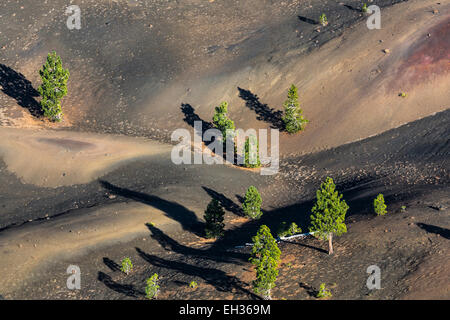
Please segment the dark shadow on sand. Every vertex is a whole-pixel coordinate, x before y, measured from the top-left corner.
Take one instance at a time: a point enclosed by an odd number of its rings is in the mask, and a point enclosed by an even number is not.
[[[248,254],[237,252],[224,250],[226,249],[213,246],[209,248],[203,249],[197,249],[185,246],[180,243],[164,233],[163,231],[156,227],[150,224],[146,224],[147,228],[151,231],[151,238],[155,239],[165,250],[170,251],[188,256],[200,258],[216,262],[225,263],[242,264],[242,262],[247,262],[250,256]]]
[[[447,239],[450,239],[450,230],[436,226],[423,223],[417,223],[418,226],[422,229],[429,233],[432,233],[437,234]]]
[[[121,271],[121,267],[117,263],[110,259],[106,257],[104,257],[103,260],[104,264],[112,271],[114,271],[112,272]]]
[[[243,287],[246,284],[234,276],[229,275],[223,271],[213,268],[205,267],[201,267],[197,265],[193,265],[177,261],[172,261],[157,257],[157,256],[146,253],[139,248],[136,248],[137,253],[147,262],[156,267],[172,270],[193,277],[199,277],[209,284],[215,287],[218,291],[225,292],[231,292],[234,290],[246,295],[252,299],[260,299],[259,297]]]
[[[0,64],[0,86],[2,87],[2,91],[7,95],[15,99],[20,106],[25,108],[29,110],[32,115],[36,117],[43,114],[41,108],[39,104],[34,98],[39,96],[38,91],[34,89],[30,81],[26,79],[24,75],[3,64]]]
[[[194,125],[196,121],[200,121],[202,124],[202,132],[196,132],[196,134],[200,135],[202,138],[205,131],[214,127],[212,123],[210,122],[205,121],[197,114],[196,113],[194,108],[189,104],[182,103],[181,106],[181,111],[182,111],[184,115],[184,119],[183,120],[189,125],[194,128]]]
[[[99,180],[100,184],[106,189],[108,189],[111,193],[143,203],[149,205],[162,211],[169,217],[177,221],[182,226],[184,230],[190,231],[199,236],[203,236],[203,223],[198,220],[194,212],[175,202],[169,201],[156,196],[143,193],[116,186],[106,181]]]
[[[144,296],[145,294],[144,293],[140,291],[135,289],[133,285],[126,285],[120,284],[112,280],[112,278],[108,275],[102,272],[98,272],[98,280],[103,283],[109,288],[117,292],[125,295],[130,297],[137,298],[140,296]]]
[[[250,91],[238,87],[239,93],[239,97],[243,99],[246,103],[246,106],[257,114],[257,119],[265,122],[270,123],[272,128],[277,129],[281,131],[284,129],[284,123],[282,119],[283,113],[282,111],[271,108],[266,104],[262,104],[257,96]]]
[[[320,23],[312,19],[306,17],[300,16],[298,16],[299,20],[303,22],[305,22],[312,25],[317,25]]]
[[[240,216],[244,216],[243,212],[242,207],[237,204],[223,194],[213,190],[207,187],[203,186],[202,188],[206,191],[211,198],[218,200],[224,209],[235,214],[236,215]]]

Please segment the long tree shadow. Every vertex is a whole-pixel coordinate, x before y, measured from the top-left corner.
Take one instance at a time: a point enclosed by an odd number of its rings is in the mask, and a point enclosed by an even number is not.
[[[116,282],[108,275],[102,272],[98,272],[98,280],[103,283],[109,288],[117,292],[125,295],[130,297],[137,298],[140,296],[144,296],[143,292],[135,289],[133,285],[131,285],[125,284],[127,285],[120,284]]]
[[[183,120],[189,125],[193,127],[194,129],[194,125],[196,121],[200,121],[202,125],[202,131],[200,132],[196,132],[196,134],[202,137],[205,132],[206,131],[214,127],[212,123],[210,122],[205,121],[202,119],[200,117],[195,111],[193,107],[189,104],[182,103],[181,106],[181,110],[185,116]]]
[[[437,234],[447,239],[450,239],[450,230],[436,226],[423,223],[417,223],[418,226],[422,229],[429,233],[432,233]]]
[[[203,236],[203,223],[199,221],[195,213],[183,206],[175,202],[169,201],[156,196],[134,191],[116,186],[106,181],[99,180],[100,184],[114,194],[140,202],[151,206],[164,212],[165,215],[177,221],[182,226],[184,230],[190,231],[199,236]]]
[[[113,272],[120,271],[121,269],[120,265],[117,264],[117,263],[110,259],[106,257],[104,257],[103,260],[104,264]]]
[[[320,23],[319,22],[309,18],[301,16],[298,16],[299,20],[303,22],[305,22],[312,25],[316,25]]]
[[[39,96],[38,91],[34,89],[30,81],[26,79],[24,75],[3,64],[0,64],[0,85],[2,88],[2,92],[15,99],[20,106],[25,108],[29,110],[32,115],[36,117],[42,115],[42,111],[40,105],[34,98]]]
[[[312,297],[317,297],[318,291],[311,286],[306,284],[307,283],[299,282],[299,286],[304,289],[305,289],[308,295]]]
[[[327,251],[321,248],[320,248],[303,243],[298,242],[294,242],[282,240],[283,242],[300,246],[314,250],[318,251],[322,253],[328,253]]]
[[[228,198],[223,194],[215,191],[207,187],[203,186],[202,187],[208,194],[211,198],[218,200],[225,210],[229,211],[239,216],[244,216],[244,214],[242,208],[230,199]]]
[[[264,121],[271,124],[271,127],[277,129],[281,131],[284,129],[284,124],[282,118],[283,112],[279,110],[275,111],[273,108],[269,108],[267,104],[262,104],[257,96],[250,91],[238,87],[239,93],[239,97],[241,98],[246,102],[246,106],[257,114],[257,120]]]
[[[357,8],[350,5],[344,4],[344,8],[345,7],[350,10],[358,12],[362,12],[362,9]]]
[[[156,267],[158,267],[176,271],[189,276],[202,278],[207,283],[215,287],[218,291],[225,292],[232,292],[232,290],[236,290],[241,293],[246,295],[253,299],[261,299],[259,297],[243,287],[246,284],[234,276],[230,276],[226,272],[217,269],[188,264],[183,262],[173,261],[168,260],[146,253],[139,248],[136,248],[137,253],[146,261]]]
[[[162,230],[150,224],[146,224],[147,228],[152,232],[151,237],[154,239],[166,250],[181,254],[185,256],[191,256],[213,261],[227,263],[242,264],[242,261],[248,261],[250,255],[242,253],[231,251],[227,251],[223,248],[216,247],[204,249],[204,250],[188,247],[181,244],[169,236],[165,234]]]

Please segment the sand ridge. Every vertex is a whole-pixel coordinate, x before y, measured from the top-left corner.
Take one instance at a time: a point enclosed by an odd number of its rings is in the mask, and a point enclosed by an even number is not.
[[[87,183],[112,170],[119,165],[141,157],[159,155],[170,152],[170,146],[142,138],[135,138],[113,135],[107,135],[66,131],[40,130],[9,128],[0,127],[0,155],[9,170],[14,173],[25,183],[29,183],[44,187],[54,187]],[[168,162],[171,154],[167,154]]]

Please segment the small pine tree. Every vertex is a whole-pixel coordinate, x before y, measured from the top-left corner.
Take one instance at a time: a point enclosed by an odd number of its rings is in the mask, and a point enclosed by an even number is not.
[[[364,3],[361,10],[363,11],[361,12],[367,13],[368,12],[368,8],[366,3]]]
[[[312,209],[310,232],[314,232],[320,238],[324,240],[328,237],[329,245],[329,254],[333,254],[333,249],[332,240],[334,234],[338,236],[348,231],[345,224],[345,216],[348,209],[349,208],[345,201],[340,199],[344,196],[339,194],[334,183],[332,178],[327,177],[326,181],[322,183],[320,189],[316,192],[317,200]]]
[[[157,299],[157,298],[159,291],[160,286],[158,284],[158,275],[156,272],[154,275],[146,280],[146,286],[145,290],[146,296],[148,299]]]
[[[323,12],[319,18],[319,21],[322,26],[326,26],[328,25],[328,21],[326,16]]]
[[[387,212],[386,208],[388,207],[386,206],[383,194],[379,194],[374,200],[374,210],[377,215],[385,215]]]
[[[234,133],[235,127],[235,126],[234,122],[230,119],[229,118],[227,114],[228,104],[227,102],[222,102],[220,105],[215,108],[215,113],[213,117],[213,123],[216,127],[216,128],[222,132],[223,140],[223,142],[226,142],[227,136],[227,130],[232,130]]]
[[[285,114],[283,119],[285,126],[286,131],[291,134],[296,133],[303,129],[305,124],[310,122],[304,118],[302,109],[299,107],[298,94],[298,90],[296,86],[292,84],[288,92],[287,100],[284,103]]]
[[[253,238],[253,244],[250,262],[256,266],[256,279],[253,283],[254,290],[257,294],[261,294],[264,299],[271,299],[271,291],[275,286],[276,277],[278,276],[278,265],[280,258],[281,252],[278,247],[276,242],[267,226],[262,225],[257,234]]]
[[[295,222],[293,222],[288,226],[286,222],[282,222],[282,224],[281,224],[277,234],[279,238],[284,237],[293,236],[293,235],[302,233],[302,229],[300,227],[299,228]]]
[[[319,292],[317,294],[317,298],[324,298],[331,297],[332,295],[330,291],[326,289],[325,283],[321,283],[319,290]]]
[[[243,207],[244,214],[252,219],[259,219],[262,215],[261,207],[262,201],[262,199],[256,187],[252,186],[250,186],[246,192]]]
[[[42,82],[42,83],[37,90],[42,97],[40,104],[45,116],[54,121],[61,121],[63,115],[61,105],[61,100],[67,93],[67,83],[69,76],[69,71],[62,68],[62,62],[60,57],[54,51],[48,54],[46,62],[39,72]]]
[[[206,238],[217,238],[223,236],[224,232],[224,215],[225,213],[223,208],[217,199],[212,199],[210,203],[209,203],[205,212],[204,217],[206,223],[205,228]]]
[[[248,168],[259,168],[261,165],[259,153],[259,144],[257,139],[254,135],[250,135],[250,137],[246,139],[244,150],[245,154],[244,155],[244,166]],[[252,146],[252,152],[250,152],[250,146]]]
[[[133,269],[133,265],[130,258],[126,257],[128,258],[124,258],[121,263],[121,271],[128,275],[132,270]]]

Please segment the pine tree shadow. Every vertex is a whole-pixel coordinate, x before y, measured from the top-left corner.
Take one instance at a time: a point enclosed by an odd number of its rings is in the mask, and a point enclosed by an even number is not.
[[[181,106],[181,111],[182,111],[184,115],[184,119],[183,120],[189,125],[194,128],[194,125],[196,121],[200,121],[202,125],[202,131],[200,132],[196,132],[196,134],[202,137],[207,130],[212,128],[214,127],[212,123],[210,122],[205,121],[197,114],[196,113],[194,108],[189,104],[182,103]]]
[[[34,98],[39,96],[38,91],[34,89],[30,81],[26,79],[24,75],[3,64],[0,64],[0,85],[2,88],[2,92],[11,97],[15,99],[20,106],[29,110],[29,111],[33,116],[38,117],[42,115],[43,113],[39,104]]]
[[[125,284],[127,285],[120,284],[116,282],[108,275],[102,272],[98,272],[98,280],[103,283],[109,288],[117,292],[125,295],[130,297],[137,298],[140,296],[144,296],[143,292],[135,289],[133,285],[131,285]]]
[[[121,267],[117,263],[110,259],[106,257],[104,257],[103,260],[104,264],[112,271],[114,272],[121,271]]]
[[[215,287],[217,291],[226,292],[232,292],[235,290],[239,293],[244,294],[253,299],[260,299],[259,297],[250,291],[244,288],[245,283],[238,279],[237,277],[229,275],[225,272],[218,269],[198,266],[198,264],[194,265],[182,262],[167,260],[147,253],[138,248],[136,248],[137,253],[147,262],[156,267],[162,268],[175,271],[191,277],[199,277],[209,284]]]
[[[150,224],[146,224],[147,228],[151,231],[151,237],[159,243],[166,251],[170,251],[187,256],[195,257],[216,262],[225,263],[242,264],[243,261],[248,261],[250,255],[237,252],[222,250],[225,248],[219,248],[214,246],[203,250],[189,247],[183,245],[164,233],[163,231],[156,227]]]
[[[208,194],[211,198],[218,200],[224,209],[235,214],[236,215],[240,216],[244,216],[244,214],[242,208],[230,199],[228,198],[223,194],[215,191],[207,187],[203,186],[202,187]]]
[[[450,239],[450,230],[436,226],[423,223],[417,223],[418,226],[422,229],[429,233],[432,233],[437,234],[444,238],[449,239]]]
[[[299,286],[304,289],[305,289],[308,295],[315,298],[318,294],[318,291],[311,286],[306,284],[307,283],[299,282]]]
[[[271,128],[277,129],[283,132],[284,128],[284,123],[282,119],[283,113],[282,111],[271,108],[266,104],[262,104],[257,96],[250,91],[238,87],[239,93],[239,97],[243,99],[246,103],[246,106],[257,114],[257,120],[263,121],[271,124]]]
[[[299,20],[303,22],[305,22],[312,25],[317,25],[320,23],[317,21],[306,17],[300,16],[298,16]]]
[[[166,216],[170,217],[179,223],[183,228],[183,229],[191,232],[199,236],[203,236],[203,223],[199,221],[195,213],[183,206],[175,202],[169,201],[156,196],[143,193],[116,186],[106,181],[99,180],[100,184],[114,194],[140,202],[151,206],[164,212]]]

